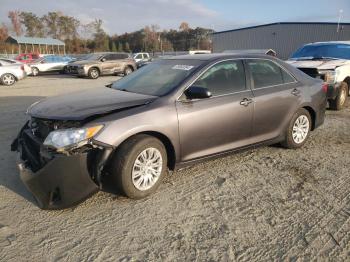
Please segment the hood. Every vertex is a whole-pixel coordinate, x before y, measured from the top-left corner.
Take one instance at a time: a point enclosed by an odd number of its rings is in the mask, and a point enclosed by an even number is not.
[[[333,70],[338,67],[343,65],[350,64],[350,61],[348,60],[339,59],[339,60],[292,60],[287,60],[286,62],[298,68],[315,68],[321,70]]]
[[[74,61],[68,64],[73,65],[90,65],[100,63],[100,61],[96,60],[77,60],[79,61]]]
[[[106,114],[132,107],[144,105],[151,102],[158,97],[120,91],[108,88],[99,88],[97,89],[89,90],[77,92],[65,95],[57,96],[45,99],[33,104],[28,110],[28,114],[33,117],[54,120],[74,120],[81,121],[93,116]]]

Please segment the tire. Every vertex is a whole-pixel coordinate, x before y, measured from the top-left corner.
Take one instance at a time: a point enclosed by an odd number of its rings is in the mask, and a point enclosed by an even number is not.
[[[167,172],[167,155],[166,150],[162,142],[154,137],[147,135],[136,135],[121,144],[114,155],[110,167],[110,172],[113,184],[117,186],[120,191],[130,198],[135,199],[141,199],[155,192],[161,183]],[[160,156],[161,158],[161,162],[155,162],[155,165],[159,164],[156,173],[157,175],[150,173],[155,170],[145,164],[137,166],[135,164],[137,161],[142,164],[142,153],[146,152],[151,154],[146,154],[146,156],[153,156],[154,159]],[[145,183],[144,178],[148,178],[153,177],[153,181],[147,180],[150,184]],[[153,151],[146,151],[148,150],[155,150]]]
[[[339,88],[339,93],[335,99],[329,100],[329,105],[330,109],[335,110],[340,110],[344,108],[346,104],[348,97],[349,92],[349,88],[346,82],[342,82]]]
[[[98,68],[94,67],[92,68],[90,68],[88,72],[88,77],[92,79],[96,79],[100,76],[100,72]]]
[[[39,73],[39,69],[35,67],[33,67],[32,70],[32,76],[37,76]]]
[[[312,120],[310,114],[306,109],[302,108],[301,108],[294,114],[288,126],[285,137],[285,141],[281,143],[285,148],[294,149],[302,147],[306,142],[310,134],[311,129],[312,125]],[[299,127],[296,126],[299,125]]]
[[[0,81],[1,79],[1,83],[4,85],[9,86],[13,85],[16,81],[16,77],[13,75],[9,73],[6,73],[2,75]]]
[[[125,77],[126,76],[130,74],[134,71],[133,68],[132,68],[129,66],[128,66],[124,69],[123,73]]]

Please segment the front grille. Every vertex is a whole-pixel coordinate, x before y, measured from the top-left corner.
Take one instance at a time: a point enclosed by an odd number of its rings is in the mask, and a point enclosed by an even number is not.
[[[320,79],[325,80],[325,75],[321,74],[319,74],[318,70],[315,68],[298,68],[299,70],[303,71],[303,72],[311,77]]]

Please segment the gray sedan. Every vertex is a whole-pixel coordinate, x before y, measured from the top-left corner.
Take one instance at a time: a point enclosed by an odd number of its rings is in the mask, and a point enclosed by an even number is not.
[[[310,132],[322,124],[325,116],[327,86],[320,80],[314,79],[280,60],[270,56],[253,54],[215,54],[211,55],[181,56],[165,59],[155,62],[112,84],[110,88],[98,89],[45,99],[34,104],[28,110],[30,119],[21,130],[18,137],[12,144],[12,149],[20,152],[20,160],[19,167],[22,180],[37,199],[40,207],[46,209],[65,208],[76,204],[101,188],[111,179],[112,186],[118,187],[128,197],[138,199],[148,196],[157,189],[168,170],[174,170],[208,158],[261,145],[281,143],[284,147],[295,149],[304,145],[309,137]]]

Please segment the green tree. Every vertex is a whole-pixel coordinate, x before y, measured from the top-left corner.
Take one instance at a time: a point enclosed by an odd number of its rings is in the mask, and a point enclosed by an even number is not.
[[[130,53],[131,52],[129,43],[127,41],[125,44],[124,51],[128,53]]]
[[[42,19],[40,18],[35,14],[31,12],[22,12],[20,13],[21,23],[25,26],[26,30],[26,36],[33,37],[43,37],[44,35],[44,25]]]
[[[112,41],[112,45],[111,50],[113,52],[117,52],[118,51],[116,45],[114,41]]]
[[[97,50],[104,51],[110,50],[109,49],[109,43],[108,36],[102,27],[103,21],[100,19],[96,19],[94,22],[94,35],[93,33],[95,45]]]

